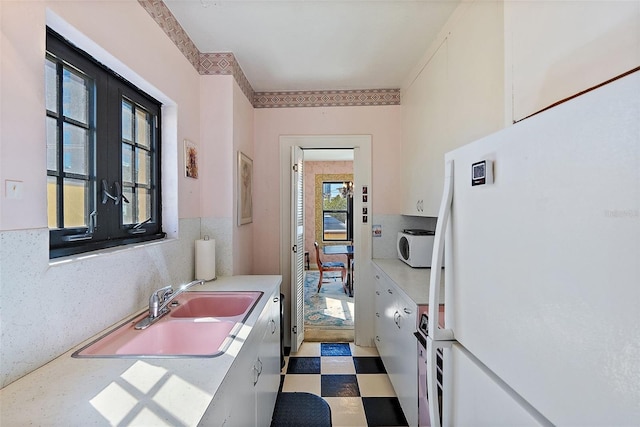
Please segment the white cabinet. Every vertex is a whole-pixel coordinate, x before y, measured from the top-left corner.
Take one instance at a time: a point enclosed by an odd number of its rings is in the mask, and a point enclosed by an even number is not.
[[[513,56],[513,120],[519,120],[555,103],[637,67],[640,62],[640,1],[629,1],[596,0],[585,2],[564,2],[560,1],[544,2],[504,2],[508,26],[504,29],[508,37],[506,45]],[[543,22],[544,31],[540,31]]]
[[[256,426],[270,426],[280,381],[280,322],[279,318],[280,308],[279,291],[270,296],[270,314],[267,321],[262,341],[259,347],[258,357],[254,364],[256,377],[255,379],[256,407]]]
[[[402,133],[403,215],[437,217],[444,181],[444,156],[447,152],[501,129],[505,124],[503,7],[501,2],[476,2],[462,2],[449,30],[425,65],[408,87],[403,88],[402,99],[403,112]]]
[[[417,341],[413,334],[416,330],[417,320],[417,305],[400,290],[394,282],[374,266],[374,273],[376,281],[376,301],[375,305],[376,345],[407,420],[410,426],[418,425],[418,372]]]
[[[404,93],[402,98],[403,110],[402,127],[403,131],[402,152],[403,202],[403,213],[408,215],[436,217],[439,206],[439,199],[442,189],[442,155],[448,146],[446,133],[447,91],[447,41],[445,40],[429,61],[408,90]]]
[[[270,295],[266,294],[261,297],[269,299],[258,320],[247,336],[239,336],[235,340],[241,340],[242,346],[221,386],[200,425],[236,426],[240,427],[255,426],[270,426],[280,381],[280,326],[279,315],[280,311],[279,288]],[[233,344],[228,351],[233,351]]]

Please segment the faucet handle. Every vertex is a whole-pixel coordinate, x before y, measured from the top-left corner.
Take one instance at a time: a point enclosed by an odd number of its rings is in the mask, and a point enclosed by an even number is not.
[[[157,295],[161,303],[165,301],[174,291],[171,285],[169,285],[154,291],[153,295]]]

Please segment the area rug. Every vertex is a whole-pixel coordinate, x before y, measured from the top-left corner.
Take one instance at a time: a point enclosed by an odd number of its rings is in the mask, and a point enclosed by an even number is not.
[[[305,328],[309,327],[329,329],[352,329],[354,326],[353,318],[354,314],[354,308],[353,297],[349,297],[343,290],[343,284],[339,278],[337,279],[324,277],[324,282],[319,293],[317,290],[317,286],[319,278],[319,272],[315,271],[305,271],[304,292]]]

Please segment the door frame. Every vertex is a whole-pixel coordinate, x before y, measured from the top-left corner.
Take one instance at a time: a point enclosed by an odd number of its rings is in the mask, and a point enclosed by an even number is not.
[[[364,277],[363,273],[370,263],[372,252],[371,222],[372,218],[372,174],[371,170],[372,152],[372,135],[280,135],[280,271],[283,278],[282,291],[286,298],[284,318],[285,328],[285,343],[291,344],[291,305],[291,247],[291,228],[292,224],[291,213],[291,146],[298,146],[303,149],[354,149],[354,244],[357,257],[357,266],[354,277],[357,284],[360,277]],[[374,302],[373,291],[367,287],[355,285],[354,293],[355,316],[354,323],[355,345],[372,346],[374,333],[372,322],[368,322],[367,310],[358,310],[357,306],[372,307]],[[362,207],[367,207],[368,223],[363,223]],[[367,186],[367,203],[362,202],[362,188]]]

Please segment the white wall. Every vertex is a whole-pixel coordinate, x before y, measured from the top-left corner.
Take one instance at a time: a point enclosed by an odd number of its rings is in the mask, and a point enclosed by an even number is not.
[[[199,75],[136,0],[113,2],[91,1],[2,1],[1,17],[0,146],[0,182],[3,188],[7,180],[19,181],[23,184],[22,198],[16,199],[0,198],[0,311],[1,315],[0,382],[3,386],[38,367],[82,341],[144,306],[152,289],[189,280],[193,277],[193,240],[200,236],[200,183],[184,179],[182,141],[186,138],[197,141],[199,134]],[[88,256],[62,259],[49,263],[46,197],[46,164],[44,82],[45,28],[47,23],[163,103],[163,178],[164,220],[171,237],[164,242],[123,249],[112,249]]]
[[[511,68],[513,75],[512,89],[514,101],[512,119],[517,121],[554,103],[630,70],[640,65],[640,1],[614,0],[593,1],[505,2],[507,48],[512,57]]]

